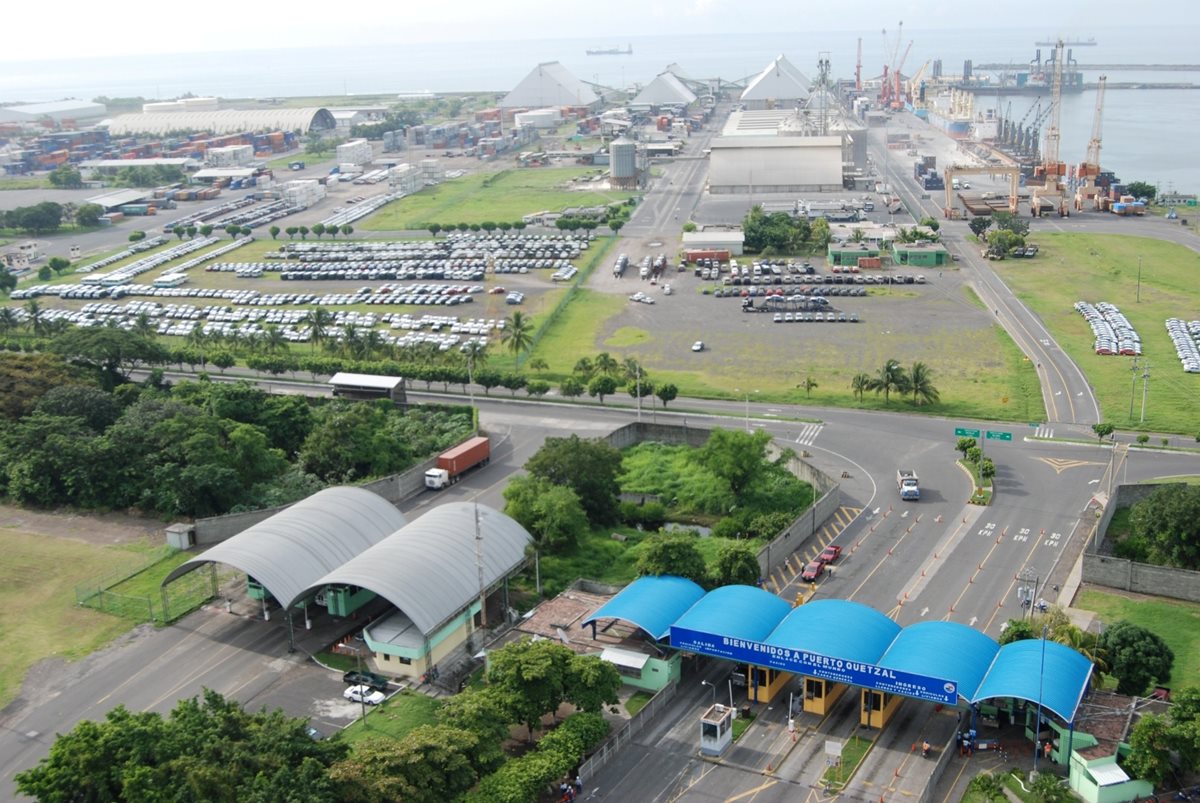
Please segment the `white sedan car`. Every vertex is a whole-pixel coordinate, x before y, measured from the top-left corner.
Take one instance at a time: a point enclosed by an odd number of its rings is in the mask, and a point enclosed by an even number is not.
[[[691,346],[692,351],[697,352],[703,351],[705,347],[703,341],[697,341]]]
[[[364,685],[355,685],[347,688],[343,694],[344,698],[353,702],[365,703],[371,705],[377,705],[383,702],[386,698],[383,693],[372,689]]]

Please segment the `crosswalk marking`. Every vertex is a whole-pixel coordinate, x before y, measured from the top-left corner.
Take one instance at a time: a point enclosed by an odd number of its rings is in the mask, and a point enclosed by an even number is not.
[[[1046,424],[1042,424],[1037,427],[1034,436],[1035,439],[1050,439],[1054,437],[1054,432],[1053,428]]]
[[[795,442],[802,445],[812,445],[822,429],[824,424],[808,424],[802,425],[802,428],[796,438]]]

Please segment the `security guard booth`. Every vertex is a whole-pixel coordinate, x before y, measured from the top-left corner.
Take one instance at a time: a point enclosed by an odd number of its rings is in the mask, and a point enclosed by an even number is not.
[[[904,698],[899,696],[868,689],[861,689],[861,701],[860,724],[868,727],[883,728],[903,703]]]
[[[752,702],[768,704],[791,680],[792,674],[766,667],[748,666],[748,699]]]
[[[848,685],[806,676],[803,680],[803,710],[807,713],[811,713],[824,716],[848,689]]]

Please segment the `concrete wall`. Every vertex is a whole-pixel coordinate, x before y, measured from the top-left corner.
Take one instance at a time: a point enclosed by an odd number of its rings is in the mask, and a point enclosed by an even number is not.
[[[1107,539],[1107,530],[1117,509],[1129,507],[1154,493],[1162,485],[1152,484],[1119,485],[1098,524],[1100,549],[1098,553],[1086,553],[1083,557],[1082,582],[1139,593],[1200,602],[1200,572],[1189,570],[1140,563],[1106,554],[1112,549]]]
[[[773,566],[785,559],[811,537],[840,506],[840,485],[830,477],[799,458],[793,457],[786,466],[795,476],[813,486],[817,498],[813,506],[804,512],[763,549],[758,554],[760,569],[765,577]],[[614,448],[623,449],[643,441],[655,441],[670,444],[686,444],[692,447],[702,447],[711,433],[711,428],[640,422],[635,422],[617,429],[605,438]],[[772,445],[769,449],[770,454],[777,455],[781,452]]]

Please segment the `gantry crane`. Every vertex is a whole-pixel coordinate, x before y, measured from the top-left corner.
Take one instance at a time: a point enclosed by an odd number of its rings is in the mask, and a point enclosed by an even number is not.
[[[1101,170],[1100,159],[1102,118],[1107,76],[1101,75],[1098,80],[1096,103],[1091,137],[1089,141],[1086,158],[1077,168],[1077,174],[1081,184],[1075,193],[1075,209],[1082,210],[1085,203],[1091,202],[1093,209],[1100,209],[1099,189],[1096,184],[1096,180]]]
[[[1060,39],[1056,45],[1051,99],[1051,121],[1046,134],[1046,140],[1041,164],[1035,167],[1035,177],[1042,179],[1042,185],[1031,190],[1031,215],[1040,217],[1044,205],[1048,204],[1056,210],[1060,216],[1069,216],[1070,208],[1065,198],[1066,191],[1063,182],[1067,172],[1067,166],[1059,159],[1060,141],[1061,105],[1065,44]]]
[[[913,77],[906,82],[908,102],[915,107],[924,107],[924,99],[921,93],[921,83],[925,73],[931,64],[931,60],[927,60],[923,66],[917,71]]]

